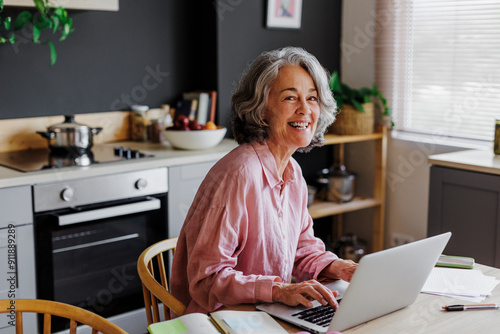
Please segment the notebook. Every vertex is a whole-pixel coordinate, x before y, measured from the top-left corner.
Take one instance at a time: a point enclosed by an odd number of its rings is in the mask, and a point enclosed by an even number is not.
[[[451,236],[450,232],[442,234],[399,246],[366,255],[362,257],[350,283],[339,280],[327,285],[330,289],[339,291],[339,306],[329,324],[317,325],[301,318],[297,313],[308,309],[303,306],[291,307],[280,303],[260,304],[256,308],[285,321],[292,323],[313,333],[323,334],[329,331],[342,331],[410,305],[416,300],[429,275]],[[320,306],[319,302],[313,301],[313,307]]]

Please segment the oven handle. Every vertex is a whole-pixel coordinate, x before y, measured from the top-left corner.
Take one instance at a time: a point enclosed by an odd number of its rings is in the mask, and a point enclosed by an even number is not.
[[[161,207],[161,202],[159,198],[147,197],[147,200],[140,202],[132,203],[88,211],[57,216],[59,226],[75,224],[91,221],[126,215],[160,209]]]

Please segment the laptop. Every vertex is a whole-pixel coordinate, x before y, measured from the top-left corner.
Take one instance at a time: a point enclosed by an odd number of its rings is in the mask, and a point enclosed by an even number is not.
[[[313,301],[313,307],[329,309],[329,313],[333,312],[333,318],[325,317],[319,325],[312,322],[316,316],[304,315],[299,312],[311,313],[312,309],[302,306],[291,307],[280,303],[261,304],[257,305],[257,309],[307,330],[312,333],[322,334],[328,331],[342,331],[405,307],[413,303],[418,296],[430,273],[451,237],[451,232],[442,234],[399,246],[366,255],[362,257],[350,283],[338,280],[326,285],[329,289],[339,291],[339,307],[334,313],[331,307],[321,307],[320,302]]]

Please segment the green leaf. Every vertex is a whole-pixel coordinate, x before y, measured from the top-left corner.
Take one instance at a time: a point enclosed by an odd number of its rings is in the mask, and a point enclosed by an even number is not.
[[[35,5],[39,12],[45,15],[46,11],[46,7],[44,1],[42,0],[33,0]]]
[[[11,24],[11,17],[7,17],[5,18],[3,23],[6,30],[10,30]]]
[[[366,112],[365,111],[362,105],[360,105],[362,104],[354,100],[353,101],[352,100],[353,104],[354,107],[362,112]]]
[[[57,53],[54,44],[50,41],[48,41],[47,44],[49,45],[50,49],[50,54],[51,66],[52,66],[56,63],[57,59]]]
[[[11,44],[14,44],[15,42],[15,35],[13,34],[8,38],[10,39],[8,39]]]
[[[14,23],[14,30],[19,30],[25,27],[30,24],[33,18],[32,14],[31,13],[27,11],[22,11],[17,17]]]
[[[59,17],[60,18],[64,16],[64,11],[65,11],[62,7],[58,7],[54,9],[53,14]]]
[[[60,20],[57,16],[53,16],[51,17],[52,23],[52,28],[53,26],[52,32],[55,34],[56,33],[58,28],[59,28]]]
[[[332,91],[333,92],[340,92],[341,90],[340,80],[339,80],[337,71],[335,71],[331,76],[329,82],[330,88]]]
[[[40,29],[36,26],[33,26],[33,42],[37,44],[41,43],[40,42],[39,40],[41,33]]]
[[[35,26],[41,30],[48,28],[50,28],[52,25],[52,21],[46,17],[44,16],[37,16],[34,21],[33,23],[34,25]]]
[[[0,36],[0,43],[4,43],[8,40],[6,39],[4,39],[6,38]]]
[[[67,37],[72,32],[71,25],[67,23],[65,25],[64,23],[62,34],[59,40],[60,41],[64,41]]]

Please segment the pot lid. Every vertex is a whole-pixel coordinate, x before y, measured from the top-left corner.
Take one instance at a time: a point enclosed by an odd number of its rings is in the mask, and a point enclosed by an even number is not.
[[[73,115],[66,115],[63,123],[58,124],[48,127],[48,131],[61,132],[74,132],[75,130],[82,131],[89,131],[90,128],[86,125],[80,124],[75,122],[74,117]]]
[[[331,168],[330,177],[346,177],[354,175],[354,173],[348,172],[344,164],[336,164]]]

